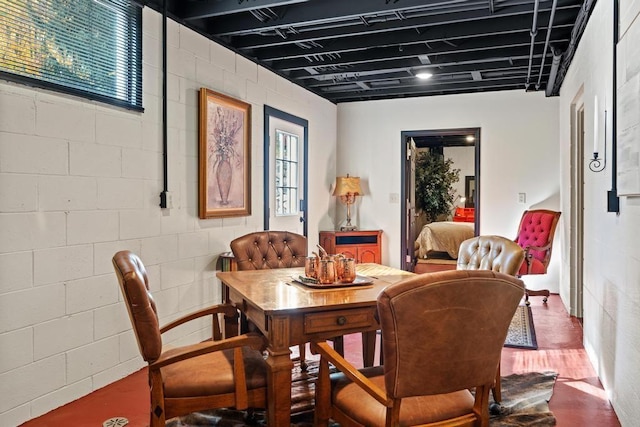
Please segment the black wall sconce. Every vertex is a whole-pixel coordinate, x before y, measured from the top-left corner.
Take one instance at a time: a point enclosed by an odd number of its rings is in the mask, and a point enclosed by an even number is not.
[[[607,109],[604,110],[604,137],[603,139],[604,143],[602,148],[603,156],[601,159],[599,156],[599,118],[598,99],[596,95],[594,99],[594,132],[593,136],[594,140],[593,154],[593,158],[589,160],[589,169],[594,172],[600,172],[604,170],[606,166],[606,152],[607,130]],[[605,100],[605,108],[606,106],[606,98]]]

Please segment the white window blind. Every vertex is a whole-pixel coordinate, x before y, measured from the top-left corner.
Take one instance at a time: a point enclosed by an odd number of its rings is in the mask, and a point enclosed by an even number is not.
[[[138,110],[142,110],[142,74],[141,7],[130,0],[0,0],[0,78],[55,90]]]

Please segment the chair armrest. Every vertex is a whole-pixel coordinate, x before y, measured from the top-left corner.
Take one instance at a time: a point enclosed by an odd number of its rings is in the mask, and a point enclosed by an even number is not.
[[[549,244],[542,246],[528,246],[524,248],[525,252],[526,253],[530,253],[528,252],[532,250],[539,251],[544,251],[549,249],[552,245],[552,243],[549,243]]]
[[[387,407],[392,407],[392,400],[387,397],[386,393],[360,372],[337,352],[325,342],[315,343],[311,342],[311,352],[322,355],[320,356],[333,364],[336,368],[347,376],[351,380],[379,402]],[[323,380],[319,377],[319,381]]]
[[[266,343],[264,338],[261,334],[255,333],[248,333],[242,335],[218,341],[209,341],[188,345],[181,347],[170,356],[166,356],[164,351],[157,360],[149,364],[149,369],[157,369],[181,361],[194,357],[200,356],[209,353],[246,346],[259,350],[266,348]]]
[[[198,318],[210,315],[214,316],[221,313],[225,315],[225,317],[230,317],[239,316],[236,308],[228,304],[219,304],[202,309],[189,314],[174,320],[165,325],[160,328],[160,334],[164,333],[178,326]],[[215,318],[215,322],[217,325],[217,318]]]

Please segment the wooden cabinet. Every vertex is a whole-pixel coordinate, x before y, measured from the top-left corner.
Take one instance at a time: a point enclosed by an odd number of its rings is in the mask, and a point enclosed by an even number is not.
[[[341,253],[348,257],[355,258],[357,263],[381,263],[381,240],[382,230],[360,230],[358,231],[321,231],[319,235],[320,245],[330,254],[336,254]]]

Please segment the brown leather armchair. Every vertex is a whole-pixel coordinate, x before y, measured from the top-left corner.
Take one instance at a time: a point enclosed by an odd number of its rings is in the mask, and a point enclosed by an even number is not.
[[[201,410],[232,407],[241,410],[249,408],[266,408],[267,367],[260,350],[265,347],[264,338],[259,334],[249,334],[223,339],[218,317],[221,313],[229,324],[237,324],[238,314],[236,309],[229,305],[219,305],[207,308],[172,321],[160,328],[155,303],[150,292],[145,268],[138,256],[128,251],[119,251],[112,260],[142,357],[148,364],[150,395],[150,427],[164,427],[167,419]],[[187,322],[204,316],[210,316],[212,320],[212,340],[168,349],[163,348],[161,334]]]
[[[515,277],[492,271],[455,270],[414,276],[384,289],[377,298],[378,313],[383,337],[384,365],[358,371],[326,343],[312,343],[312,350],[321,354],[319,374],[316,389],[315,425],[327,425],[330,418],[344,427],[353,426],[466,425],[489,426],[488,399],[510,322],[524,293],[524,283]],[[329,363],[333,364],[341,373],[329,376]],[[468,391],[475,388],[475,397]]]
[[[251,233],[239,237],[230,242],[230,247],[236,261],[238,270],[255,270],[296,267],[304,267],[306,257],[308,253],[308,244],[305,236],[285,231],[264,231]],[[301,368],[305,370],[306,347],[303,343],[299,348]],[[341,336],[337,345],[343,346]],[[243,316],[243,324],[247,324]]]
[[[500,272],[512,276],[516,277],[525,258],[525,252],[517,243],[501,236],[489,235],[487,236],[477,236],[462,242],[459,248],[457,267],[458,270],[488,270]],[[501,376],[500,367],[498,366],[494,385],[492,392],[495,402],[501,402]]]

